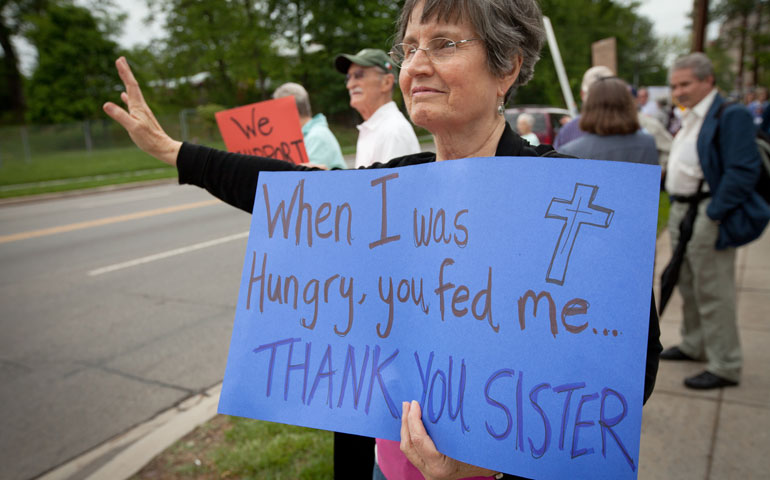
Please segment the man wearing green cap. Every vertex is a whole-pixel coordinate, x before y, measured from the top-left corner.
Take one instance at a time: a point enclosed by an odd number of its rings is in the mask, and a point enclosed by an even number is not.
[[[360,113],[365,122],[358,126],[359,132],[357,143],[355,167],[364,167],[376,162],[385,162],[393,158],[420,152],[419,143],[411,125],[398,108],[392,98],[392,94],[395,83],[394,69],[389,57],[383,50],[366,48],[354,55],[344,54],[338,55],[335,60],[335,68],[346,75],[346,84],[350,97],[350,105]]]

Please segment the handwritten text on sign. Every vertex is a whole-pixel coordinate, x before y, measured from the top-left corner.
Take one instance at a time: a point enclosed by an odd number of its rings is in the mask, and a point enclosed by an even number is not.
[[[220,403],[222,413],[399,440],[400,402],[415,399],[421,403],[426,427],[441,452],[463,461],[532,478],[608,478],[636,478],[658,197],[659,168],[642,165],[569,159],[495,158],[461,160],[386,170],[260,174],[233,334]]]
[[[260,102],[219,112],[215,115],[217,123],[228,151],[277,159],[299,164],[308,161],[295,100],[291,96]]]

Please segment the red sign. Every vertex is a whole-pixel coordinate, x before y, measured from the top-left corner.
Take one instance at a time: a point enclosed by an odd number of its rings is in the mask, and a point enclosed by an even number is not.
[[[216,113],[216,120],[228,151],[283,160],[297,164],[308,162],[295,99],[290,96],[234,108]]]

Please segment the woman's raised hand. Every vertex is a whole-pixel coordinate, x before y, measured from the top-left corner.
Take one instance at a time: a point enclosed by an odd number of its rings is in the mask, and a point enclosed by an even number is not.
[[[426,480],[452,480],[476,476],[495,476],[497,472],[458,461],[439,452],[436,448],[434,443],[428,434],[421,419],[421,408],[417,401],[403,402],[402,406],[401,433],[400,449],[414,466],[422,473]]]
[[[170,165],[176,165],[177,156],[182,143],[173,139],[167,135],[156,119],[153,113],[145,101],[140,88],[125,58],[121,57],[115,62],[120,77],[125,87],[125,92],[121,92],[121,99],[126,106],[127,110],[111,102],[107,102],[102,106],[105,113],[124,127],[133,141],[141,150]]]

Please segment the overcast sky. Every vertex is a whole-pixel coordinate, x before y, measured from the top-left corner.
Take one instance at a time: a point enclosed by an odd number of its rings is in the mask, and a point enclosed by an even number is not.
[[[641,5],[638,10],[639,13],[649,18],[653,23],[656,35],[680,35],[686,32],[691,22],[688,16],[692,9],[693,4],[693,0],[641,0]]]

